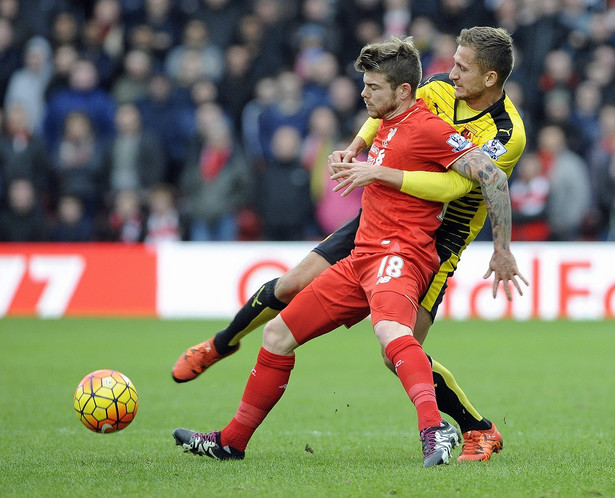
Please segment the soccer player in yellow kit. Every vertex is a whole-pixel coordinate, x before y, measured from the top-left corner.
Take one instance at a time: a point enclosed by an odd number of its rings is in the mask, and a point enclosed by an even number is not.
[[[507,297],[511,299],[510,282],[522,293],[516,278],[526,281],[518,271],[510,250],[510,207],[502,204],[503,195],[493,196],[481,187],[455,172],[439,173],[401,171],[354,161],[355,157],[371,143],[380,123],[370,119],[364,125],[355,139],[345,151],[336,151],[331,155],[330,164],[342,195],[357,187],[379,182],[420,198],[449,202],[443,222],[436,235],[436,245],[441,265],[421,303],[414,335],[420,343],[424,341],[446,289],[447,280],[455,271],[461,254],[482,228],[489,208],[494,240],[494,252],[485,278],[494,272],[494,296],[499,282],[503,282]],[[419,86],[416,97],[424,100],[430,110],[451,124],[461,134],[485,150],[497,166],[509,176],[525,147],[525,131],[519,114],[502,88],[513,67],[512,40],[505,30],[486,27],[476,27],[461,32],[452,70],[449,75],[434,75]],[[173,376],[178,383],[191,380],[220,359],[237,351],[241,338],[279,313],[293,297],[317,275],[351,251],[359,216],[320,243],[301,263],[286,274],[263,285],[238,313],[227,329],[205,342],[192,347],[180,356],[173,370]],[[465,439],[460,460],[487,460],[502,448],[502,437],[493,423],[481,415],[469,401],[449,371],[433,359],[432,366],[439,410],[448,414],[458,423]]]

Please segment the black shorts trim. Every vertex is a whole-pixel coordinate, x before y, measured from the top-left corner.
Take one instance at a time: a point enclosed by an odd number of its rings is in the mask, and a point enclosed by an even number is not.
[[[326,238],[317,246],[312,250],[321,256],[332,265],[349,255],[355,244],[355,236],[358,229],[361,211],[353,220],[348,222]]]

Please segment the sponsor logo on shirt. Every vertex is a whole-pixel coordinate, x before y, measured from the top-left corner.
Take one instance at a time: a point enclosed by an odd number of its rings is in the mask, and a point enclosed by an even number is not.
[[[448,141],[447,139],[447,143],[453,147],[453,152],[460,152],[471,147],[473,143],[462,136],[458,133],[450,134]]]
[[[493,139],[482,145],[481,149],[488,154],[491,159],[495,161],[507,151],[506,147],[497,139]]]

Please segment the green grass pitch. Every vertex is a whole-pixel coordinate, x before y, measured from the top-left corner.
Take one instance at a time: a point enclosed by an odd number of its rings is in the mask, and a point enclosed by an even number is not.
[[[0,320],[0,496],[329,496],[333,497],[378,496],[615,496],[615,361],[615,322],[437,322],[424,348],[450,369],[478,410],[496,423],[504,438],[504,450],[487,462],[456,462],[457,448],[450,465],[423,469],[415,411],[397,379],[382,364],[378,344],[367,321],[350,330],[340,329],[299,349],[288,390],[250,442],[245,461],[218,462],[184,453],[175,445],[170,433],[179,426],[202,430],[222,429],[234,414],[261,341],[260,330],[245,338],[239,352],[215,366],[194,382],[176,385],[169,372],[178,355],[188,346],[205,339],[222,327],[223,322],[108,319],[73,319],[45,320],[7,318]],[[104,435],[92,433],[82,426],[73,410],[72,398],[76,385],[86,373],[101,368],[117,369],[129,376],[139,392],[140,404],[136,419],[125,431]]]

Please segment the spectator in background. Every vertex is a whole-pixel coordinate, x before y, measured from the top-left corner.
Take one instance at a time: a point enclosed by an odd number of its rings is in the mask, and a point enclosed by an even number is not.
[[[609,226],[614,224],[612,204],[615,191],[612,184],[613,172],[613,163],[615,156],[615,106],[606,105],[602,108],[599,115],[599,137],[589,148],[589,160],[593,191],[593,212],[596,225],[595,232],[598,240],[604,240],[609,230]]]
[[[197,127],[198,131],[191,144],[188,155],[188,159],[181,177],[181,187],[183,212],[190,218],[190,241],[231,241],[237,239],[237,212],[249,202],[252,191],[252,177],[238,139],[234,135],[227,118],[220,107],[214,104],[204,104],[197,110]]]
[[[268,38],[265,31],[266,27],[264,21],[254,14],[244,14],[240,21],[233,44],[245,47],[250,56],[250,62],[252,81],[256,81],[263,78],[276,74],[281,66],[285,53],[281,51],[276,47],[266,45]],[[277,43],[273,39],[271,43]],[[276,59],[276,49],[278,54]]]
[[[80,27],[75,13],[68,9],[60,8],[55,12],[51,22],[49,41],[54,48],[64,45],[70,45],[76,48],[80,46]]]
[[[355,217],[361,206],[362,187],[354,190],[347,196],[343,197],[337,192],[332,191],[337,182],[330,179],[330,174],[327,163],[329,154],[334,150],[343,150],[337,147],[341,141],[338,122],[335,114],[330,108],[321,106],[316,108],[311,114],[309,132],[303,144],[302,155],[302,162],[311,175],[311,192],[315,207],[315,218],[322,234],[333,233],[345,223]]]
[[[338,25],[334,22],[335,17],[332,3],[328,0],[305,0],[301,3],[300,10],[300,14],[295,32],[299,37],[299,52],[319,47],[324,51],[333,52],[340,49],[341,45],[340,31]],[[311,39],[304,39],[305,36]]]
[[[353,55],[359,53],[362,46],[367,43],[381,39],[383,36],[383,29],[381,20],[384,13],[384,6],[382,0],[351,0],[346,2],[338,2],[335,17],[335,22],[340,33],[340,39],[343,40],[343,49],[337,54],[340,59],[340,63],[342,67],[348,67],[352,68],[352,63],[354,59]]]
[[[58,91],[50,97],[44,122],[44,134],[48,147],[52,150],[57,148],[61,137],[66,117],[72,112],[81,112],[88,117],[99,139],[106,140],[111,138],[114,128],[113,122],[115,109],[115,103],[109,94],[98,86],[98,76],[97,69],[91,61],[84,59],[79,59],[72,67],[69,82],[69,87]]]
[[[434,23],[431,18],[420,16],[412,19],[409,33],[413,33],[412,34],[415,45],[420,53],[422,66],[425,68],[430,64],[434,56],[434,50],[436,41],[439,37],[439,33],[436,29]],[[445,70],[445,72],[449,72],[450,67]]]
[[[448,73],[452,67],[451,62],[457,48],[457,43],[454,35],[440,33],[435,39],[431,58],[429,62],[425,67],[423,75],[425,79],[434,74],[443,73]]]
[[[325,38],[325,29],[318,25],[312,24],[304,24],[298,28],[294,34],[295,43],[296,47],[293,67],[293,71],[304,81],[308,78],[308,64],[315,58],[321,54],[327,52]]]
[[[338,75],[339,69],[336,57],[330,52],[323,51],[317,53],[306,61],[305,70],[305,76],[303,82],[303,92],[306,100],[311,106],[324,105],[331,105],[329,98],[329,87]]]
[[[505,84],[505,92],[514,104],[520,115],[523,121],[526,132],[527,142],[526,149],[531,150],[536,148],[535,137],[535,126],[533,114],[527,105],[521,84],[513,79],[509,78]]]
[[[255,66],[259,67],[260,73],[258,79],[275,75],[281,67],[290,67],[292,63],[292,51],[288,43],[289,35],[289,21],[292,15],[293,8],[289,3],[278,0],[255,0],[253,10],[254,14],[260,23],[261,38],[257,47],[254,41],[240,40],[241,43],[248,45],[255,60]],[[259,50],[255,54],[254,50]]]
[[[357,98],[359,86],[348,76],[337,76],[330,84],[328,88],[328,101],[336,116],[338,123],[340,136],[348,136],[357,132],[355,119],[359,110],[363,111],[363,106],[359,106],[359,99]]]
[[[116,63],[120,61],[124,53],[125,43],[125,25],[122,18],[122,6],[119,0],[95,0],[92,15],[92,22],[98,29],[98,34],[102,50]]]
[[[133,42],[136,42],[135,48],[148,48],[158,63],[163,63],[167,53],[170,49],[176,45],[180,38],[181,24],[176,11],[172,0],[144,0],[131,21],[131,25],[127,28]]]
[[[44,142],[40,136],[31,131],[26,107],[18,101],[7,106],[5,110],[4,129],[0,141],[0,172],[5,184],[16,178],[26,178],[31,181],[41,200],[41,206],[47,209],[52,202],[54,187],[52,180],[52,172],[51,165]]]
[[[0,102],[4,102],[6,92],[11,76],[20,66],[21,57],[17,48],[14,42],[14,30],[12,25],[7,19],[0,17]]]
[[[198,51],[194,50],[186,50],[181,55],[178,61],[178,70],[176,75],[173,79],[176,90],[182,99],[189,101],[192,86],[197,82],[202,81],[206,72],[206,67],[204,62]]]
[[[4,102],[5,108],[17,102],[26,108],[28,119],[28,127],[30,131],[40,132],[45,111],[45,91],[51,78],[53,65],[51,55],[51,48],[49,43],[45,38],[38,36],[29,40],[24,49],[24,67],[14,72],[10,78]]]
[[[115,79],[111,89],[111,94],[117,104],[121,104],[129,102],[136,102],[142,99],[147,95],[147,91],[150,78],[152,74],[152,64],[151,57],[146,51],[139,49],[133,49],[127,52],[123,62],[123,72]]]
[[[580,81],[575,71],[572,59],[569,53],[563,50],[554,50],[548,54],[544,64],[544,71],[539,79],[539,87],[543,104],[541,120],[543,125],[554,121],[549,115],[549,111],[548,107],[552,96],[556,96],[556,103],[565,104],[567,108],[566,115],[566,119],[569,119],[571,105],[574,93]],[[561,119],[559,125],[564,125]]]
[[[2,0],[0,3],[0,18],[6,19],[14,28],[14,42],[16,47],[21,48],[25,45],[26,41],[47,28],[48,20],[43,9],[31,8],[33,3],[16,0]]]
[[[542,73],[539,78],[539,86],[542,93],[544,94],[554,89],[558,89],[565,90],[571,97],[580,81],[579,75],[575,71],[574,63],[572,57],[568,51],[561,49],[557,50],[553,50],[548,53],[544,62],[544,68]]]
[[[218,84],[218,92],[219,102],[230,116],[234,127],[237,131],[241,125],[241,114],[245,105],[252,99],[256,82],[252,69],[252,58],[250,52],[245,46],[239,45],[231,45],[225,52],[225,70],[221,79]]]
[[[545,241],[549,239],[550,231],[546,216],[550,185],[548,177],[542,173],[542,165],[538,157],[532,153],[526,153],[521,158],[515,170],[514,176],[510,182],[510,194],[512,217],[512,232],[511,239],[517,241]]]
[[[147,193],[147,213],[145,223],[145,229],[144,240],[146,243],[155,244],[163,242],[172,242],[189,240],[189,228],[188,223],[185,217],[181,215],[177,207],[174,188],[167,184],[158,184],[151,187]]]
[[[209,103],[218,103],[218,90],[216,85],[210,80],[202,78],[196,81],[195,81],[190,90],[190,97],[192,106],[196,109],[202,104]]]
[[[143,242],[144,237],[145,225],[144,216],[139,193],[134,190],[128,189],[116,192],[113,198],[112,206],[106,224],[103,228],[101,236],[104,240],[124,243],[129,244]]]
[[[92,61],[97,70],[99,83],[101,87],[106,90],[110,89],[114,78],[121,63],[121,59],[112,59],[110,55],[105,52],[103,45],[104,28],[98,24],[95,20],[87,20],[81,30],[81,38],[80,57]]]
[[[60,197],[58,201],[56,219],[51,225],[50,234],[50,240],[56,242],[87,242],[92,241],[93,235],[93,220],[86,215],[83,203],[79,197],[69,194],[65,194]]]
[[[258,206],[263,222],[264,235],[266,239],[280,241],[305,240],[310,233],[314,217],[310,186],[310,174],[301,162],[300,151],[302,140],[300,133],[294,126],[287,125],[278,127],[274,133],[271,146],[272,158],[266,165],[266,169],[259,179],[258,188]]]
[[[7,188],[7,206],[0,211],[0,242],[39,242],[47,240],[46,218],[38,202],[38,195],[33,184],[29,179],[16,177],[9,182]]]
[[[173,184],[177,182],[186,161],[188,142],[194,133],[195,127],[194,110],[190,101],[179,96],[173,83],[168,76],[163,73],[155,73],[151,78],[148,87],[148,93],[145,98],[136,103],[141,113],[144,129],[151,132],[159,137],[167,162],[167,181]]]
[[[571,95],[567,90],[560,88],[554,88],[545,94],[543,98],[542,123],[543,127],[548,125],[560,127],[565,132],[569,148],[577,153],[583,145],[581,141],[581,133],[572,128],[572,99]]]
[[[383,19],[384,35],[387,39],[393,36],[399,37],[403,37],[407,36],[409,24],[411,20],[411,14],[409,0],[385,0],[384,4],[385,8]]]
[[[563,130],[556,126],[546,126],[539,131],[538,142],[538,153],[541,160],[544,172],[549,176],[550,190],[547,208],[547,219],[550,230],[550,239],[556,241],[573,241],[581,238],[585,218],[589,211],[591,194],[589,173],[586,165],[580,156],[569,150]]]
[[[235,32],[235,28],[238,24],[244,10],[243,2],[239,2],[232,0],[200,0],[198,8],[194,13],[195,17],[205,22],[209,31],[211,40],[223,50],[225,50],[232,43]]]
[[[51,78],[45,90],[45,97],[46,103],[57,91],[69,88],[70,74],[73,66],[78,59],[78,53],[75,46],[67,44],[56,47],[53,54],[53,69]]]
[[[251,168],[257,170],[263,167],[264,157],[264,153],[261,141],[261,134],[260,130],[262,115],[276,100],[277,94],[276,78],[263,78],[257,82],[255,89],[255,97],[245,105],[242,111],[240,129],[242,133],[242,141],[245,154]]]
[[[115,120],[116,133],[109,146],[105,148],[105,177],[108,183],[106,189],[112,193],[122,190],[134,190],[144,193],[146,189],[154,185],[165,181],[167,175],[165,156],[157,136],[153,133],[143,129],[142,118],[138,108],[132,103],[120,104],[116,111]]]
[[[72,112],[67,115],[65,120],[63,134],[59,143],[52,151],[53,168],[60,195],[67,194],[78,196],[84,204],[87,216],[93,217],[101,206],[104,183],[103,172],[103,165],[104,143],[97,136],[90,118],[83,112]]]
[[[194,53],[200,62],[202,69],[202,73],[200,76],[215,82],[219,80],[223,73],[224,67],[224,59],[222,50],[217,46],[213,44],[210,39],[206,24],[202,21],[197,19],[190,19],[183,28],[182,43],[171,49],[165,59],[164,64],[165,72],[172,78],[177,80],[180,75],[181,61],[185,53]]]
[[[518,74],[523,74],[524,78],[520,81],[523,85],[528,107],[533,108],[540,105],[541,97],[538,85],[539,76],[543,73],[545,60],[550,51],[563,48],[567,40],[569,29],[559,20],[559,0],[542,0],[529,2],[524,10],[524,15],[514,35],[515,44],[520,56],[517,70]]]
[[[298,131],[300,140],[307,134],[309,117],[313,107],[313,103],[308,103],[304,97],[302,83],[298,76],[290,71],[284,71],[275,79],[278,91],[276,101],[263,112],[260,122],[261,144],[265,160],[272,160],[275,156],[272,151],[272,139],[277,129],[283,126],[292,126]]]
[[[599,228],[597,235],[599,240],[604,240],[615,241],[615,155],[611,155],[608,161],[603,163],[597,170],[595,176],[595,197],[594,201],[603,224],[597,228]]]
[[[590,152],[588,145],[596,142],[600,137],[599,114],[601,103],[600,91],[597,85],[589,81],[583,81],[576,89],[570,118],[571,128],[579,137],[580,147],[576,150],[583,155],[585,159],[589,159]]]

